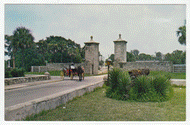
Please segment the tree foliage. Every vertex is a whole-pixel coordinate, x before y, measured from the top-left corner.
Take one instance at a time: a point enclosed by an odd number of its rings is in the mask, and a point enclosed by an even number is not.
[[[32,35],[30,30],[24,27],[18,27],[13,33],[13,37],[12,41],[14,45],[15,47],[16,45],[16,50],[20,49],[22,53],[22,67],[25,67],[25,61],[24,63],[25,57],[24,50],[31,47],[33,44],[34,46],[34,37]]]
[[[175,32],[177,32],[177,37],[179,37],[178,40],[181,45],[186,45],[186,26],[182,26],[177,29],[179,30]]]
[[[42,54],[45,61],[46,59],[48,62],[57,63],[65,63],[69,62],[80,63],[84,57],[84,49],[81,48],[80,45],[69,39],[68,40],[63,37],[59,36],[49,36],[51,37],[47,37],[46,40],[40,40],[40,41],[35,44],[37,44],[38,52]]]
[[[137,59],[135,60],[142,61],[148,61],[156,59],[152,56],[148,54],[142,53],[140,53],[137,57]]]
[[[133,53],[127,52],[126,56],[127,54],[127,61],[129,62],[133,62],[137,59],[135,59],[135,55]],[[138,55],[138,54],[137,53],[137,55]]]
[[[165,54],[164,59],[166,61],[170,61],[174,64],[186,64],[186,51],[182,52],[184,51],[178,50],[173,51],[170,55],[170,53]]]
[[[131,52],[135,57],[139,55],[139,50],[135,49],[131,51]]]
[[[162,53],[160,52],[156,52],[156,59],[160,61],[162,61]]]
[[[36,66],[45,65],[45,62],[58,63],[67,63],[69,62],[80,63],[84,57],[85,56],[84,47],[82,48],[79,46],[81,45],[76,43],[70,39],[65,39],[64,37],[58,36],[50,36],[45,39],[39,40],[39,41],[35,43],[34,41],[34,37],[32,35],[30,30],[24,27],[19,27],[14,30],[13,35],[7,36],[9,35],[5,35],[5,49],[8,51],[5,51],[5,55],[6,55],[10,56],[11,60],[11,66],[13,66],[12,63],[14,63],[17,68],[24,68],[28,71],[30,71],[31,66]],[[13,59],[15,56],[15,63]]]

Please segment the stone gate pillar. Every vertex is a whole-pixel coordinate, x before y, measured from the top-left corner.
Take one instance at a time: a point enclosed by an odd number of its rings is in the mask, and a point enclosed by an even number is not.
[[[91,36],[91,40],[89,42],[85,42],[85,73],[90,74],[98,74],[99,60],[99,43],[94,41],[93,38],[93,36]]]
[[[127,41],[123,40],[122,41],[121,34],[119,34],[119,38],[117,40],[113,41],[114,43],[114,56],[115,54],[114,59],[114,67],[118,67],[122,68],[122,65],[119,64],[126,63],[127,59],[126,50],[126,45]]]

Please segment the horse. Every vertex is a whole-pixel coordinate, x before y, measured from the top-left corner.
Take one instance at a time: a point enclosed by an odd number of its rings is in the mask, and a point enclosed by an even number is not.
[[[79,77],[79,81],[83,80],[82,79],[82,76],[84,81],[84,70],[83,66],[78,66],[76,70]]]
[[[60,75],[63,80],[64,80],[64,76],[67,75],[68,71],[68,68],[64,67],[62,68],[61,69]]]
[[[84,71],[85,71],[83,66],[79,66],[74,69],[72,69],[69,67],[70,68],[63,67],[61,70],[61,74],[60,74],[62,79],[64,80],[64,76],[69,76],[71,80],[72,78],[73,80],[73,76],[78,75],[79,77],[79,81],[81,81],[83,77],[83,81],[84,79]]]

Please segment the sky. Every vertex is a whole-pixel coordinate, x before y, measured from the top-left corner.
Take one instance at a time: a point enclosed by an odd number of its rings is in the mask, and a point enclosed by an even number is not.
[[[180,26],[183,26],[186,19],[186,5],[182,4],[176,5],[169,5],[159,4],[155,5],[151,4],[150,5],[138,4],[129,5],[125,4],[102,4],[104,5],[84,4],[81,5],[77,4],[66,5],[64,4],[59,4],[55,5],[51,4],[21,4],[5,4],[4,9],[4,34],[8,35],[12,35],[14,30],[18,27],[22,26],[27,28],[31,30],[31,32],[35,39],[34,41],[37,42],[42,39],[45,39],[51,35],[64,37],[64,38],[73,40],[79,44],[83,47],[85,42],[90,41],[90,36],[93,36],[93,40],[100,43],[99,46],[99,50],[105,59],[112,54],[114,54],[114,45],[113,41],[118,39],[121,33],[121,38],[127,41],[127,51],[129,52],[132,50],[136,49],[140,51],[140,53],[144,53],[152,55],[155,55],[155,52],[161,52],[162,54],[171,53],[175,50],[186,50],[186,46],[179,44],[178,39],[176,32]]]

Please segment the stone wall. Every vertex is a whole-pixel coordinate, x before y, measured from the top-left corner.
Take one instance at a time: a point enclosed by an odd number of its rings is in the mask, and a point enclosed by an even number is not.
[[[31,66],[31,72],[44,72],[48,71],[48,70],[47,66]]]
[[[153,71],[160,71],[173,72],[173,64],[171,62],[165,61],[160,62],[162,61],[140,61],[138,62],[130,62],[120,63],[120,68],[121,68],[125,69],[129,71],[129,70],[138,69],[142,69],[147,68]]]
[[[69,63],[48,63],[46,64],[48,71],[50,71],[61,70],[61,68],[65,67],[63,66],[68,67],[69,65]]]
[[[36,75],[34,76],[21,77],[11,78],[5,78],[4,82],[5,80],[5,85],[8,85],[17,84],[30,82],[39,81],[51,79],[50,76],[46,75]]]
[[[64,67],[65,67],[69,68],[69,64],[71,63],[47,63],[46,66],[31,66],[31,72],[42,72],[51,71],[60,70]],[[75,63],[75,66],[84,65],[81,63]]]

